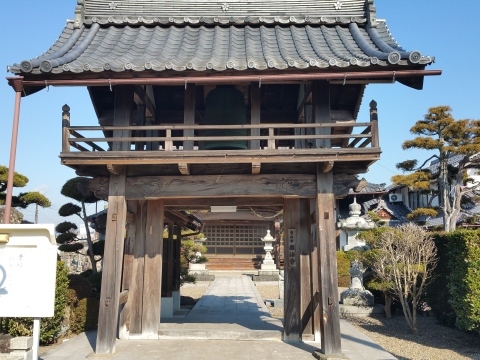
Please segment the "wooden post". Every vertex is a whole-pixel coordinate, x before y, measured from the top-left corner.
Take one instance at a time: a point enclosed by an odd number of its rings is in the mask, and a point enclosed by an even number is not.
[[[179,291],[180,289],[180,283],[181,269],[180,265],[181,247],[181,227],[177,225],[176,224],[174,228],[175,230],[174,234],[176,238],[174,242],[175,244],[175,253],[174,280],[174,291]]]
[[[99,318],[96,349],[96,354],[110,354],[114,352],[118,321],[119,299],[121,284],[126,218],[125,186],[126,180],[126,167],[119,167],[117,172],[110,175],[109,186],[107,224],[105,240],[105,246],[103,262],[101,295],[99,309]],[[134,86],[118,86],[115,95],[113,125],[118,126],[127,126],[131,124],[134,99]],[[113,142],[111,151],[126,151],[129,147],[129,142]],[[117,137],[129,136],[129,132],[124,130],[114,130],[112,136]]]
[[[161,291],[162,267],[163,236],[164,226],[164,204],[163,200],[148,200],[147,205],[146,236],[145,249],[143,301],[142,322],[142,338],[147,339],[158,339],[158,333],[160,321]]]
[[[257,84],[253,83],[250,85],[251,95],[251,124],[260,124],[261,118],[261,90]],[[250,140],[250,149],[255,150],[260,148],[260,140]],[[260,129],[251,129],[251,136],[260,136]]]
[[[284,284],[285,288],[284,303],[284,341],[296,342],[301,340],[301,330],[300,295],[301,290],[300,281],[300,256],[299,236],[301,227],[299,214],[300,212],[300,202],[298,198],[284,198],[284,249],[285,253],[284,260]]]
[[[133,214],[133,219],[127,225],[127,235],[125,241],[124,253],[123,270],[121,289],[121,292],[129,290],[131,285],[133,272],[134,254],[134,248],[136,233],[136,214],[138,201],[127,201],[127,211]],[[125,304],[121,304],[119,311],[120,315],[119,320],[119,329],[118,331],[120,339],[128,339],[130,314],[130,302],[127,301]]]
[[[166,260],[167,266],[166,271],[167,269],[166,280],[166,297],[172,297],[173,285],[174,280],[173,276],[174,272],[174,245],[173,240],[174,230],[174,226],[173,222],[168,222],[168,234],[167,247]]]
[[[96,354],[113,354],[115,346],[118,316],[120,288],[122,272],[125,222],[126,218],[126,206],[124,194],[125,192],[126,168],[122,167],[118,175],[111,174],[110,178],[108,203],[109,205],[105,242],[105,246],[103,262],[101,294],[99,308],[99,317],[96,348]]]
[[[145,116],[146,110],[146,106],[144,105],[137,105],[137,109],[135,113],[135,125],[139,126],[141,125],[145,125],[146,118]],[[144,141],[138,141],[136,142],[135,143],[135,150],[139,151],[141,150],[145,150],[145,145],[146,145]],[[135,132],[135,136],[141,137],[145,137],[145,131],[143,130],[138,130]]]
[[[372,143],[371,147],[379,147],[379,136],[378,119],[377,104],[373,99],[370,103],[370,121],[372,125],[371,124]]]
[[[333,171],[324,173],[322,167],[317,164],[317,189],[316,220],[317,244],[319,252],[319,259],[320,267],[319,271],[320,287],[320,296],[322,315],[320,324],[321,328],[321,349],[323,354],[328,355],[341,355],[340,315],[339,313],[338,292],[337,273],[335,220],[334,205],[335,201],[333,193]]]
[[[311,234],[310,238],[311,244],[311,251],[310,255],[311,267],[311,276],[312,298],[312,309],[314,341],[319,342],[321,341],[321,320],[322,314],[321,314],[320,291],[319,268],[319,252],[317,240],[316,221],[316,199],[310,199],[310,218],[312,219],[311,226]]]
[[[196,90],[195,84],[188,84],[188,85],[185,91],[184,108],[184,125],[195,125],[195,96]],[[183,150],[193,150],[194,145],[194,141],[183,141]],[[194,130],[188,129],[184,131],[184,137],[194,137]]]
[[[142,332],[143,295],[144,283],[145,251],[147,208],[147,204],[146,200],[139,200],[137,206],[135,219],[136,237],[134,247],[134,254],[132,268],[132,277],[127,304],[129,304],[130,309],[129,332],[129,339],[132,335],[141,336]]]
[[[314,123],[331,123],[330,98],[330,86],[328,81],[314,81],[312,85],[312,114]],[[316,139],[315,143],[317,148],[331,148],[331,143],[330,139]],[[315,135],[327,135],[331,134],[331,128],[315,128]]]
[[[70,150],[70,146],[69,142],[70,134],[68,127],[70,127],[70,108],[66,103],[62,108],[62,152],[69,152]]]
[[[300,299],[301,331],[302,340],[306,340],[309,336],[313,335],[312,311],[313,307],[313,301],[311,281],[311,229],[310,206],[310,200],[306,198],[301,198],[299,201],[299,220],[300,227],[298,236],[299,246],[299,262]]]

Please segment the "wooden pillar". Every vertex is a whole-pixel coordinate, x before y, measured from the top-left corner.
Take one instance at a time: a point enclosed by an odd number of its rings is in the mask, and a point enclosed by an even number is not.
[[[164,204],[163,200],[148,200],[147,205],[146,234],[145,249],[144,276],[143,299],[142,324],[142,338],[147,339],[158,339],[158,333],[160,321],[161,291],[162,267],[163,236],[164,226]]]
[[[168,222],[168,234],[167,245],[166,250],[167,248],[166,257],[166,276],[164,277],[166,280],[165,288],[167,297],[172,297],[173,286],[174,280],[174,245],[173,240],[174,230],[174,226],[173,222]]]
[[[99,308],[99,317],[96,348],[96,354],[112,354],[115,348],[119,303],[120,288],[122,272],[125,222],[126,217],[125,188],[125,168],[122,168],[117,175],[112,174],[110,177],[108,202],[109,206],[107,218],[107,224],[105,240],[105,246],[103,262],[101,294]]]
[[[257,124],[256,125],[260,124],[261,118],[261,92],[259,86],[255,83],[250,84],[251,92],[251,125]],[[255,149],[260,149],[260,140],[250,140],[250,149],[257,150]],[[260,136],[260,129],[251,129],[251,136]]]
[[[336,252],[336,241],[334,207],[335,201],[333,193],[333,173],[331,170],[325,173],[320,165],[317,165],[317,188],[316,211],[316,221],[317,243],[319,254],[319,262],[320,298],[322,313],[320,324],[321,332],[321,349],[323,354],[328,355],[341,355],[340,315],[339,312],[337,275]]]
[[[301,341],[301,322],[300,299],[301,286],[300,285],[300,247],[299,243],[300,227],[300,202],[298,198],[285,198],[284,203],[284,249],[285,253],[284,260],[284,284],[285,288],[284,297],[284,341],[290,342]]]
[[[147,204],[146,200],[140,200],[137,204],[135,214],[135,219],[136,237],[134,245],[134,254],[132,266],[132,276],[131,285],[129,290],[128,303],[130,308],[129,331],[129,338],[134,337],[141,337],[142,331],[143,296],[144,280],[145,254],[146,225],[147,213]]]
[[[185,91],[184,108],[184,125],[195,125],[195,98],[196,88],[195,84],[188,84]],[[193,150],[194,146],[194,141],[184,141],[183,146],[183,150]],[[188,129],[184,131],[184,137],[194,137],[194,130]]]
[[[330,85],[328,81],[314,81],[312,85],[312,115],[314,123],[331,123],[330,98]],[[316,139],[315,144],[315,148],[331,148],[331,143],[330,139]],[[315,128],[315,135],[331,135],[331,129],[329,128]]]
[[[121,291],[129,291],[132,281],[134,258],[134,248],[136,233],[136,214],[138,201],[131,201],[133,200],[127,202],[127,211],[133,215],[130,221],[127,220],[127,233],[125,241],[122,280]],[[119,319],[119,329],[118,331],[120,339],[128,339],[131,303],[127,300],[126,304],[121,304],[119,310],[120,314]]]
[[[175,262],[174,263],[174,291],[180,291],[181,263],[180,265],[181,247],[181,227],[175,224],[174,229],[175,240],[174,242],[175,246],[174,257]]]
[[[372,147],[379,147],[379,137],[378,118],[377,103],[373,100],[372,100],[369,105],[370,105],[370,121],[372,125],[371,124],[372,142]]]
[[[105,240],[105,246],[103,262],[101,296],[99,307],[99,318],[96,348],[96,354],[110,354],[114,352],[118,321],[119,298],[121,285],[126,217],[125,187],[126,177],[126,167],[120,167],[110,175],[108,200],[109,208],[107,216],[107,224]],[[114,116],[113,122],[114,126],[127,126],[131,124],[134,99],[133,86],[120,86],[115,89]],[[129,149],[129,142],[113,142],[111,151],[124,151]],[[113,137],[125,137],[129,135],[129,131],[123,130],[114,130]]]
[[[313,329],[314,341],[319,342],[321,341],[321,319],[322,315],[321,311],[320,294],[319,265],[319,252],[317,240],[316,221],[316,209],[317,199],[310,199],[310,218],[314,219],[311,223],[311,234],[310,238],[311,242],[311,251],[310,255],[311,267],[311,277],[312,299],[312,312],[313,322],[312,327]]]
[[[300,227],[298,237],[299,245],[300,275],[300,304],[301,326],[301,334],[302,340],[309,339],[313,334],[313,324],[312,320],[313,300],[311,278],[311,245],[312,247],[311,235],[310,200],[302,197],[299,201],[299,213]]]

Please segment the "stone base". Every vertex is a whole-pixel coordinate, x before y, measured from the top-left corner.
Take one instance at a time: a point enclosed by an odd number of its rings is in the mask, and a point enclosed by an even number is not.
[[[320,351],[313,351],[312,355],[317,359],[321,360],[338,359],[343,359],[347,360],[350,359],[346,356],[342,354],[330,354],[328,355],[324,354]]]
[[[344,305],[355,306],[374,306],[374,297],[372,293],[368,290],[356,289],[347,289],[340,294],[340,300]]]
[[[261,265],[261,270],[259,271],[276,271],[278,274],[279,270],[278,271],[277,268],[276,264],[273,263],[273,260],[272,263],[273,264],[263,263]]]
[[[271,306],[274,307],[278,307],[283,308],[284,306],[284,299],[265,299],[264,302],[266,305],[267,303]]]
[[[256,282],[265,281],[278,281],[279,277],[277,273],[277,275],[262,275],[258,274],[260,275],[253,275],[252,277],[252,281]]]
[[[202,273],[198,273],[194,274],[196,281],[214,281],[215,279],[215,275],[209,275],[207,270],[207,272]]]
[[[352,306],[340,304],[339,306],[339,310],[342,317],[354,316],[361,317],[368,317],[366,316],[375,317],[380,317],[385,315],[384,305],[376,304],[372,306]]]
[[[173,297],[162,297],[161,300],[161,318],[173,318]]]

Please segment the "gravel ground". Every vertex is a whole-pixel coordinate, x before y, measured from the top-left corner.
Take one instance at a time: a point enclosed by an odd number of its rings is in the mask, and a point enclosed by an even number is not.
[[[416,336],[411,333],[403,317],[395,315],[392,319],[363,317],[349,317],[347,320],[389,352],[401,360],[460,360],[467,359],[480,360],[480,338],[475,335],[466,333],[438,324],[434,317],[417,317],[418,332]],[[187,284],[181,287],[181,294],[196,299],[200,298],[210,283],[206,282],[199,282],[195,285]],[[256,283],[256,287],[263,299],[278,299],[279,292],[277,283]],[[283,319],[283,308],[267,307],[273,317]]]

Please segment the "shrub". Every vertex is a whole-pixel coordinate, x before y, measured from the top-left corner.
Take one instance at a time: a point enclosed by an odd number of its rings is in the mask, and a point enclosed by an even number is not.
[[[85,298],[78,301],[75,306],[70,309],[70,332],[77,334],[88,330],[92,330],[97,328],[98,321],[99,305],[99,300],[94,298]]]
[[[350,285],[350,260],[346,253],[342,251],[337,251],[337,266],[338,286],[341,287],[349,287]]]
[[[65,310],[67,304],[68,276],[68,269],[63,261],[57,261],[55,294],[54,315],[52,318],[41,318],[40,335],[40,344],[50,344],[56,341],[60,332]],[[2,329],[14,337],[21,336],[32,336],[33,330],[33,318],[4,318],[2,321]]]
[[[69,282],[69,289],[71,289],[75,291],[76,297],[80,300],[87,297],[90,297],[92,292],[92,285],[90,281],[86,278],[81,275],[71,274],[69,276],[68,274]]]
[[[480,334],[480,232],[476,231],[460,230],[447,235],[447,241],[448,253],[450,258],[448,262],[448,290],[450,294],[450,303],[456,315],[456,325],[459,329],[467,331],[473,331]]]

